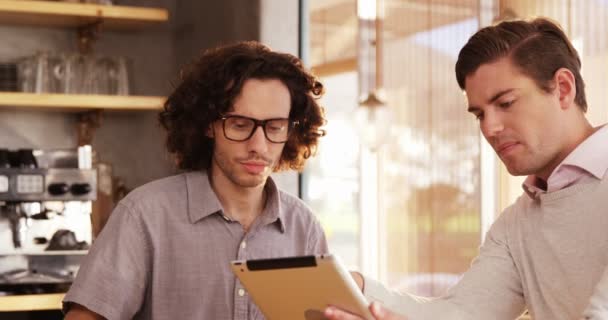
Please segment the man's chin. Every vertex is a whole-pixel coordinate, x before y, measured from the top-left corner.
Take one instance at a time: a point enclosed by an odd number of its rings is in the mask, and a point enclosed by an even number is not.
[[[515,166],[509,166],[505,164],[505,166],[510,175],[515,176],[527,176],[533,174],[534,172],[528,168],[523,168]]]
[[[249,177],[240,178],[237,183],[242,187],[247,188],[253,188],[265,185],[266,182],[268,177],[266,176],[247,176]]]

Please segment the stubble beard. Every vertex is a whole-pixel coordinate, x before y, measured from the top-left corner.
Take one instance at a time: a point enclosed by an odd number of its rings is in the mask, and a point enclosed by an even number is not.
[[[521,176],[538,175],[541,171],[545,169],[547,165],[551,162],[550,159],[539,159],[543,155],[532,153],[528,153],[524,156],[521,156],[517,159],[511,159],[510,166],[509,163],[502,159],[501,160],[507,169],[510,174],[514,176]]]
[[[239,174],[239,170],[235,167],[239,165],[236,164],[227,159],[224,158],[220,155],[213,158],[218,168],[222,173],[231,183],[240,187],[247,188],[252,188],[261,186],[265,184],[269,175],[263,174],[256,176],[248,175],[247,173]]]

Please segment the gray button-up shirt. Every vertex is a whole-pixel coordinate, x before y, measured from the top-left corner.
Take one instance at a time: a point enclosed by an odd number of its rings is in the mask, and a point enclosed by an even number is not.
[[[230,270],[229,261],[240,259],[270,258],[328,253],[326,239],[318,221],[302,201],[277,189],[272,179],[268,179],[266,187],[268,197],[265,208],[246,234],[238,222],[232,221],[223,215],[222,206],[210,186],[207,175],[203,172],[191,172],[155,181],[136,189],[119,203],[82,264],[76,279],[64,299],[64,310],[73,301],[109,319],[263,319],[263,315],[250,299],[246,291]]]

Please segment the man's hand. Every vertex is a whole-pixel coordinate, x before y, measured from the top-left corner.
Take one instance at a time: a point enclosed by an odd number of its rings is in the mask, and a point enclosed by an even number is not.
[[[105,318],[91,311],[83,306],[78,304],[72,303],[69,310],[66,315],[65,320],[104,320]]]
[[[351,276],[355,281],[361,291],[363,291],[364,284],[364,280],[362,276],[359,272],[354,271],[350,271]]]
[[[407,320],[407,318],[393,313],[384,308],[377,302],[373,302],[369,308],[372,314],[376,320]],[[365,320],[359,316],[354,315],[345,311],[332,306],[329,307],[324,310],[324,316],[330,320]]]

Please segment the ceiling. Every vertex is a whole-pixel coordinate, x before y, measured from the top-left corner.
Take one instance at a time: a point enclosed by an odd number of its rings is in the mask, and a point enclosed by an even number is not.
[[[338,63],[345,60],[353,60],[356,56],[357,31],[358,21],[356,11],[357,4],[356,0],[309,0],[310,28],[309,33],[311,66],[317,66]],[[407,37],[416,33],[433,29],[445,25],[472,18],[478,15],[479,0],[383,0],[384,11],[383,28],[384,41]]]

